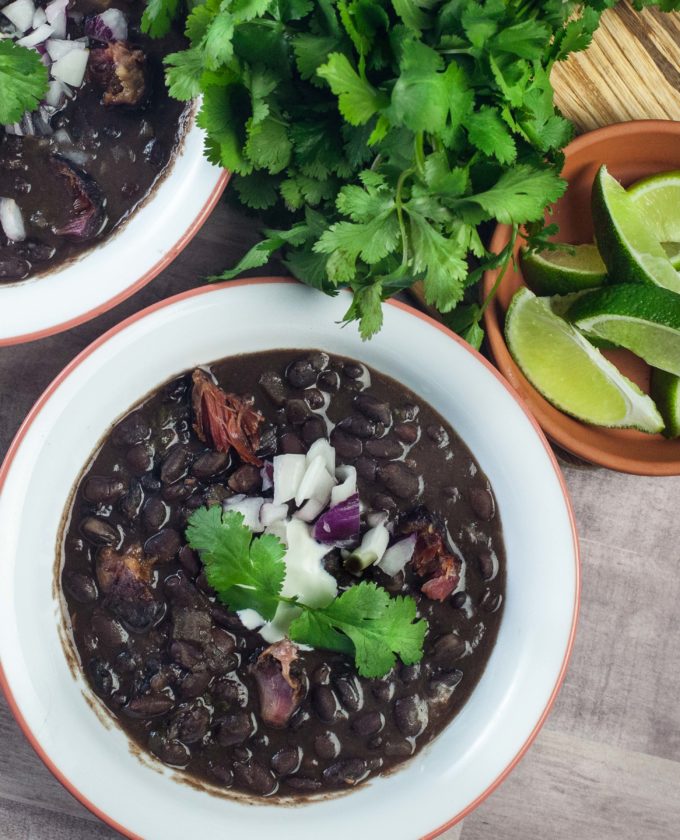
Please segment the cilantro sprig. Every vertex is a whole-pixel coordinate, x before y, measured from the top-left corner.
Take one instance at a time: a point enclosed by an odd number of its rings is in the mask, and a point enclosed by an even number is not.
[[[506,266],[512,254],[504,252],[502,261],[484,247],[479,227],[489,222],[505,222],[537,248],[545,242],[544,211],[564,193],[562,150],[573,136],[573,127],[556,109],[549,75],[555,63],[588,46],[603,14],[616,0],[231,0],[208,0],[190,5],[185,25],[190,47],[166,58],[170,94],[181,99],[204,96],[198,122],[207,132],[206,154],[211,161],[236,173],[235,192],[241,203],[261,214],[266,223],[263,240],[217,279],[229,279],[248,269],[261,267],[278,251],[295,277],[331,295],[348,286],[354,295],[345,320],[357,320],[364,339],[381,329],[381,301],[421,280],[426,300],[444,314],[454,312],[486,268]],[[148,31],[163,28],[178,9],[178,0],[150,0],[145,17]],[[465,336],[475,344],[481,343],[481,305],[450,321],[463,323]],[[655,5],[666,11],[680,9],[680,0],[636,0],[636,8]]]
[[[217,591],[219,599],[233,610],[254,609],[266,620],[272,620],[280,603],[298,607],[301,611],[290,625],[289,634],[292,641],[341,652],[354,657],[358,672],[364,677],[381,677],[395,665],[397,655],[406,664],[413,664],[422,658],[424,640],[428,627],[426,620],[417,620],[415,600],[409,597],[391,597],[385,590],[373,583],[364,581],[351,587],[324,608],[312,608],[294,598],[281,595],[285,574],[285,546],[273,535],[254,536],[239,513],[232,511],[225,512],[219,506],[198,509],[189,517],[186,535],[189,545],[200,552],[208,582]]]
[[[10,39],[0,39],[0,125],[18,122],[26,111],[33,111],[46,93],[48,86],[48,69],[40,62],[40,56],[36,51],[17,45]]]

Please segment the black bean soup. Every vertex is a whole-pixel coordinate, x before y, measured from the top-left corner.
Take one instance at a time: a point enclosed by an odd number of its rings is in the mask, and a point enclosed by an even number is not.
[[[44,103],[36,112],[25,116],[17,126],[0,127],[0,196],[18,210],[24,230],[21,241],[14,241],[12,231],[0,225],[0,283],[17,281],[41,273],[76,257],[110,235],[151,192],[177,150],[184,131],[188,106],[169,97],[163,79],[163,56],[184,47],[184,37],[176,31],[160,39],[151,39],[139,31],[144,4],[137,0],[71,0],[65,39],[55,39],[61,44],[88,38],[89,59],[81,88],[59,86],[51,93],[52,106]],[[127,23],[126,39],[106,42],[107,28],[93,30],[91,22],[94,15],[113,9],[121,10]],[[38,0],[37,9],[46,5],[45,0]],[[0,8],[0,29],[4,25]]]
[[[351,787],[406,760],[437,735],[466,702],[483,671],[497,636],[504,592],[505,558],[501,526],[488,480],[456,433],[427,403],[395,381],[358,362],[316,351],[281,350],[227,358],[209,368],[217,384],[264,415],[257,453],[265,463],[278,453],[304,453],[315,440],[328,435],[339,464],[355,465],[362,504],[362,533],[385,511],[392,541],[405,533],[423,534],[449,564],[442,592],[440,570],[419,566],[418,549],[402,571],[390,576],[372,565],[362,575],[396,594],[412,595],[429,626],[424,657],[418,665],[398,665],[382,679],[361,678],[350,657],[322,650],[297,649],[294,670],[301,689],[285,727],[264,722],[258,672],[269,645],[219,602],[206,580],[199,556],[184,543],[185,520],[197,507],[226,503],[237,494],[272,496],[262,485],[264,470],[242,460],[233,449],[225,455],[199,439],[194,392],[206,372],[190,372],[166,384],[118,421],[99,448],[75,489],[64,532],[62,583],[75,643],[88,682],[133,740],[165,763],[223,788],[260,796],[299,796]],[[358,581],[344,569],[342,552],[332,548],[322,562],[343,590]]]

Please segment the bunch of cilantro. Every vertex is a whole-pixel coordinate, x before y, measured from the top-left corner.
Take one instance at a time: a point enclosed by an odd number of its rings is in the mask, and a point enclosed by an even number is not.
[[[427,302],[443,313],[452,313],[485,269],[508,265],[511,246],[498,256],[486,252],[479,226],[496,221],[512,225],[514,238],[521,227],[534,244],[544,243],[551,228],[543,229],[544,209],[563,195],[562,150],[572,137],[573,126],[556,111],[550,79],[551,66],[588,45],[604,11],[616,0],[336,0],[208,0],[192,4],[185,21],[190,48],[166,58],[169,93],[182,100],[204,95],[198,122],[208,132],[208,159],[236,173],[235,189],[241,202],[265,218],[264,238],[222,280],[265,264],[276,251],[295,277],[331,295],[348,286],[354,295],[345,320],[357,319],[364,339],[381,329],[381,301],[421,280]],[[161,36],[180,7],[178,0],[150,0],[142,23],[147,32]],[[450,320],[474,345],[482,342],[480,319],[484,305],[471,304]],[[655,4],[668,11],[680,8],[680,0],[664,0]],[[637,8],[653,3],[637,0]]]
[[[405,664],[413,664],[422,658],[424,640],[429,626],[425,620],[416,620],[416,604],[412,597],[391,597],[386,590],[371,582],[363,581],[349,588],[323,608],[312,608],[297,599],[281,595],[286,571],[284,559],[286,548],[274,535],[265,534],[254,538],[253,532],[245,525],[243,515],[234,511],[224,512],[218,505],[210,508],[199,508],[189,517],[186,535],[189,545],[200,552],[208,582],[216,591],[220,600],[232,610],[254,609],[267,621],[272,620],[280,604],[298,607],[300,613],[290,625],[289,636],[293,641],[346,654],[354,658],[358,672],[365,677],[382,677],[395,665],[397,654]]]

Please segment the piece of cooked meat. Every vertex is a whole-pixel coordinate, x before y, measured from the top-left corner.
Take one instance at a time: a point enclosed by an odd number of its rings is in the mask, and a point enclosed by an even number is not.
[[[143,51],[134,47],[123,41],[116,41],[101,47],[91,50],[88,71],[91,79],[104,89],[102,101],[105,106],[118,105],[136,106],[142,102],[147,92],[146,57]]]

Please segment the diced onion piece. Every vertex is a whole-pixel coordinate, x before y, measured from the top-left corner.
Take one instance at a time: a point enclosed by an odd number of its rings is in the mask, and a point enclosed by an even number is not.
[[[293,517],[309,523],[315,520],[326,506],[316,499],[310,498],[294,515]]]
[[[12,198],[0,197],[0,225],[9,240],[15,242],[25,241],[26,233],[22,213],[16,201]]]
[[[59,38],[65,38],[67,29],[67,7],[69,0],[55,0],[45,8],[47,20],[52,26],[54,31],[54,37]]]
[[[52,61],[56,62],[74,50],[82,50],[86,49],[86,45],[81,41],[50,38],[45,44],[47,52]]]
[[[275,522],[285,520],[288,515],[288,508],[287,504],[281,504],[277,505],[270,502],[264,502],[260,511],[260,521],[264,528],[271,526]]]
[[[403,570],[405,566],[412,558],[415,549],[416,539],[416,534],[412,534],[407,537],[395,543],[388,548],[378,564],[381,569],[389,576],[394,576]]]
[[[51,69],[51,73],[54,78],[76,88],[80,87],[83,81],[89,57],[89,50],[74,49],[53,64]]]
[[[245,609],[236,612],[242,624],[246,629],[251,630],[257,629],[265,623],[265,619],[256,611],[253,609]]]
[[[335,475],[342,483],[332,488],[330,504],[331,508],[343,502],[356,493],[357,487],[357,475],[355,467],[347,465],[338,467],[335,471]]]
[[[355,492],[352,496],[326,511],[317,521],[313,530],[313,536],[317,541],[328,544],[337,544],[358,536],[360,528],[360,510],[359,495]]]
[[[86,20],[85,25],[85,32],[96,40],[104,42],[119,41],[127,40],[128,30],[127,19],[121,10],[115,8],[111,8]]]
[[[18,45],[26,47],[34,47],[48,40],[53,33],[53,27],[48,23],[44,23],[35,30],[17,41]]]
[[[61,82],[57,80],[50,80],[48,90],[44,100],[47,105],[54,108],[59,108],[63,103],[68,93],[68,88]]]
[[[326,470],[326,458],[322,455],[317,455],[308,463],[303,477],[299,485],[295,498],[295,503],[299,507],[308,499],[314,499],[324,506],[328,504],[335,481],[334,477]]]
[[[260,471],[262,482],[262,490],[267,491],[273,487],[273,464],[269,461],[265,461]]]
[[[345,562],[345,566],[347,570],[354,574],[358,574],[371,565],[379,562],[385,553],[389,542],[389,533],[384,525],[379,525],[368,530],[364,535],[360,546],[352,552]]]
[[[37,8],[34,14],[31,26],[34,29],[36,29],[47,21],[47,17],[44,9],[40,8]]]
[[[286,454],[275,456],[273,460],[274,470],[273,476],[274,486],[274,504],[280,504],[292,500],[296,495],[306,469],[306,459],[304,454]]]
[[[63,127],[54,132],[53,138],[58,144],[63,145],[72,145],[72,140],[68,132]]]
[[[260,497],[250,497],[240,494],[223,501],[223,509],[226,511],[235,511],[242,514],[244,518],[244,524],[255,533],[261,533],[265,527],[262,523],[260,517],[260,512],[264,502],[264,499]]]
[[[325,465],[330,475],[334,475],[336,470],[336,455],[334,447],[324,438],[320,438],[313,443],[308,451],[306,456],[308,465],[316,456],[322,456],[325,461]]]
[[[374,527],[381,524],[386,524],[389,517],[387,511],[370,511],[366,517],[366,521],[369,527]]]
[[[36,10],[33,0],[16,0],[0,9],[0,13],[9,19],[20,33],[24,33],[32,27],[34,17]]]

